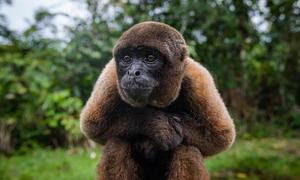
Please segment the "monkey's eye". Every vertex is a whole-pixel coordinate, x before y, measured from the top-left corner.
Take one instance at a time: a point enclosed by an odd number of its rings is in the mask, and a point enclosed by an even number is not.
[[[156,59],[155,56],[151,55],[148,55],[147,59],[146,57],[145,59],[147,63],[155,63]]]
[[[131,61],[131,57],[127,55],[126,54],[123,58],[123,62],[128,63]]]

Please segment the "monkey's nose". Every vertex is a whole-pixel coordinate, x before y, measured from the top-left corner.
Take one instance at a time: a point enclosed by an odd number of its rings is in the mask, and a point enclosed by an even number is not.
[[[128,74],[129,76],[134,77],[138,77],[142,74],[141,73],[139,70],[135,70],[131,71],[129,69]]]
[[[134,72],[134,75],[138,77],[139,75],[140,77],[140,70],[139,72],[138,70]]]

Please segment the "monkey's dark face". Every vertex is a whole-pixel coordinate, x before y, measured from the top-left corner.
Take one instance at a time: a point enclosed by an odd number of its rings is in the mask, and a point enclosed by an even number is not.
[[[146,105],[151,94],[154,89],[159,86],[160,78],[160,71],[163,67],[165,62],[165,57],[157,50],[153,48],[144,46],[139,46],[137,47],[130,47],[122,49],[116,53],[115,58],[117,67],[117,71],[119,83],[119,89],[122,97],[126,101],[135,106],[142,106]]]

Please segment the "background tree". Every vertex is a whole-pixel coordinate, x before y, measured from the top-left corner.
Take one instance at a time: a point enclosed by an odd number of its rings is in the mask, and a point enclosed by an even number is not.
[[[78,126],[78,116],[83,104],[86,100],[99,73],[106,63],[112,56],[112,47],[122,32],[138,22],[149,20],[160,21],[169,24],[179,30],[183,35],[188,43],[191,56],[209,69],[213,74],[223,97],[235,118],[239,134],[248,137],[280,136],[299,137],[300,119],[300,84],[296,81],[300,74],[300,1],[294,0],[279,1],[275,0],[266,1],[254,0],[232,0],[228,1],[210,0],[199,1],[195,0],[156,1],[150,0],[112,0],[108,1],[92,0],[77,0],[73,3],[81,3],[88,13],[86,18],[71,17],[61,13],[54,13],[49,9],[39,9],[35,14],[35,18],[23,32],[16,32],[8,28],[8,23],[4,14],[0,15],[0,65],[1,69],[0,74],[0,143],[1,150],[7,152],[16,149],[25,149],[37,146],[61,146],[74,145],[82,140]],[[58,29],[53,18],[63,15],[74,21],[76,25],[66,26],[67,34],[65,38],[61,39],[56,36],[47,37],[45,32],[58,33]],[[255,18],[260,19],[262,23],[266,25],[264,29],[260,29],[261,25],[253,22]],[[8,5],[11,1],[0,1],[0,6]]]

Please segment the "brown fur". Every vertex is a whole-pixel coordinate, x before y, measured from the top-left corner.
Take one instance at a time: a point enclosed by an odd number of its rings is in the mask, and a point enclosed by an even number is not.
[[[194,147],[190,146],[179,146],[179,147],[175,149],[169,168],[169,171],[168,180],[182,179],[183,180],[205,180],[209,179],[209,176],[207,171],[203,163],[203,157],[198,149]]]
[[[168,166],[164,164],[154,165],[162,168],[166,168],[165,177],[161,174],[161,179],[209,179],[203,163],[203,157],[209,156],[220,152],[230,147],[234,141],[235,137],[235,131],[233,122],[215,86],[213,79],[208,71],[198,63],[188,57],[185,43],[181,35],[175,29],[161,23],[149,22],[138,24],[123,34],[114,49],[114,53],[117,51],[129,45],[145,45],[155,47],[165,54],[172,67],[166,70],[164,76],[164,80],[159,88],[154,91],[149,104],[159,108],[162,112],[143,108],[134,108],[135,105],[126,101],[118,91],[118,79],[116,73],[116,66],[114,60],[111,60],[102,72],[96,83],[92,93],[81,114],[81,130],[88,137],[102,144],[106,143],[104,154],[98,169],[99,179],[134,179],[135,177],[139,179],[147,173],[140,170],[144,166],[150,169],[155,167],[152,165],[141,165],[139,161],[135,161],[136,156],[132,152],[133,145],[128,139],[135,133],[145,135],[149,137],[160,136],[164,139],[168,139],[172,133],[172,128],[169,128],[168,117],[168,113],[172,114],[176,114],[180,117],[183,130],[184,138],[181,145],[168,152],[160,155],[164,161],[169,162]],[[121,137],[123,140],[117,139],[113,137]]]
[[[203,119],[203,124],[200,126],[195,126],[193,122],[184,124],[184,129],[189,131],[184,131],[185,143],[198,147],[203,155],[207,156],[215,154],[231,146],[235,138],[235,134],[234,125],[232,120],[216,88],[212,77],[208,71],[202,66],[189,58],[187,60],[187,64],[184,81],[185,87],[188,91],[187,100],[191,108],[191,112],[195,117],[199,117]]]
[[[103,157],[101,161],[102,162],[98,164],[97,172],[98,170],[98,179],[102,180],[111,179],[112,176],[114,178],[112,179],[129,180],[139,180],[139,168],[140,168],[137,162],[133,159],[132,154],[132,147],[126,142],[116,138],[111,138],[108,142],[105,147],[102,155]]]

